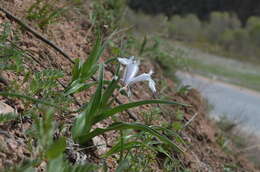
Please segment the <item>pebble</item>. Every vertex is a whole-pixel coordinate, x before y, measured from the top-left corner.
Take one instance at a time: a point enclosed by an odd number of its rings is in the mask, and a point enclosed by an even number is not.
[[[14,113],[15,111],[12,107],[0,101],[0,114],[3,114]]]

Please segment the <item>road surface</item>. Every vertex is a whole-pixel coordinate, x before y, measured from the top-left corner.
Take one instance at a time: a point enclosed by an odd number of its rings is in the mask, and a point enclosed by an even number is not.
[[[219,81],[210,79],[199,75],[182,72],[177,72],[177,77],[179,77],[184,85],[190,85],[194,88],[198,89],[201,93],[208,101],[208,102],[214,106],[211,115],[216,118],[220,117],[222,115],[226,115],[229,119],[238,121],[242,121],[242,126],[247,129],[256,133],[254,134],[260,135],[260,93],[258,92]]]

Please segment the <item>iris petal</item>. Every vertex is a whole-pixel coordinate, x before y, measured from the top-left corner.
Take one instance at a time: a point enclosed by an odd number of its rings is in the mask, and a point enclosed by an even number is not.
[[[139,63],[138,63],[135,61],[133,61],[133,63],[127,65],[126,68],[126,73],[124,81],[126,83],[132,82],[131,81],[135,76],[138,72],[139,68]]]
[[[151,76],[152,73],[150,72],[149,74],[145,73],[138,76],[134,78],[130,81],[129,81],[128,85],[131,85],[137,82],[146,81],[150,82],[149,83],[149,86],[152,91],[155,92],[156,92],[155,83],[152,79]]]
[[[149,88],[153,91],[151,92],[156,92],[156,89],[154,80],[152,80],[151,76],[153,73],[152,69],[149,73],[144,73],[140,75],[136,76],[139,70],[139,65],[140,63],[137,59],[136,61],[134,56],[129,57],[131,58],[118,58],[118,61],[122,64],[126,66],[124,72],[123,79],[122,79],[125,85],[124,89],[125,88],[129,89],[127,91],[128,96],[132,95],[131,94],[130,85],[135,84],[133,83],[144,81],[148,81],[149,83]]]
[[[117,58],[120,63],[124,65],[126,65],[132,62],[130,61],[132,60],[125,58]]]

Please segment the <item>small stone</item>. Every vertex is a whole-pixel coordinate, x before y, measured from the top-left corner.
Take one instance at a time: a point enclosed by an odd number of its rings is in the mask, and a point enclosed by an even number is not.
[[[12,107],[0,101],[0,114],[3,114],[14,113],[15,111]]]
[[[101,155],[107,152],[108,150],[108,148],[107,148],[105,139],[101,136],[97,136],[93,138],[94,145],[97,146],[97,151],[98,155]]]

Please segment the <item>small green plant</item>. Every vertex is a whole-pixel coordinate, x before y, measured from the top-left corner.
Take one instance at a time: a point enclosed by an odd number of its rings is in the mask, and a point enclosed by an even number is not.
[[[147,104],[159,103],[168,104],[178,104],[177,102],[173,102],[161,100],[147,100],[125,104],[120,105],[113,108],[109,106],[112,104],[113,99],[112,95],[116,88],[118,88],[117,84],[119,80],[119,78],[113,80],[108,84],[107,88],[103,91],[103,77],[104,73],[103,69],[103,65],[100,65],[99,74],[99,82],[95,93],[92,97],[90,101],[87,106],[77,119],[72,131],[73,136],[74,140],[82,144],[84,144],[94,137],[96,136],[112,130],[120,130],[131,129],[142,130],[148,132],[153,135],[157,137],[162,141],[175,147],[175,145],[166,137],[162,135],[151,127],[142,124],[136,123],[131,123],[117,122],[104,129],[99,128],[91,131],[92,126],[97,123],[102,121],[112,116],[131,108]]]
[[[149,111],[144,111],[142,116],[144,116],[144,121],[146,125],[151,125],[154,120],[155,119],[160,115],[161,111],[161,109],[157,107],[156,107],[154,108],[153,108]]]
[[[63,5],[61,6],[60,4],[61,0],[37,0],[36,2],[32,4],[30,8],[28,9],[26,18],[30,20],[33,20],[37,22],[39,27],[42,29],[46,28],[49,24],[55,23],[58,19],[68,8],[71,4],[77,3],[78,0],[70,0]]]
[[[22,51],[15,48],[8,40],[9,36],[12,31],[11,32],[11,27],[10,23],[4,23],[0,24],[0,29],[1,27],[2,31],[0,35],[0,71],[9,70],[14,71],[12,72],[20,73],[24,71],[23,58],[22,58],[24,54],[23,53]]]
[[[37,167],[39,167],[42,162],[47,162],[47,166],[45,167],[46,171],[51,172],[78,171],[82,172],[89,171],[96,171],[99,167],[93,164],[87,163],[83,165],[73,165],[67,161],[64,155],[64,152],[66,148],[66,138],[64,137],[54,138],[54,132],[57,131],[57,125],[54,121],[54,114],[55,110],[48,107],[44,107],[37,109],[43,114],[41,118],[38,114],[31,114],[33,121],[34,121],[32,129],[27,130],[27,136],[30,136],[29,145],[33,142],[35,143],[31,145],[31,149],[33,160],[27,161],[20,165],[8,168],[6,171],[35,171]]]
[[[170,172],[173,169],[178,167],[175,162],[179,160],[173,158],[172,154],[174,151],[167,146],[163,144],[152,135],[144,131],[141,131],[134,133],[127,131],[125,131],[123,135],[119,139],[117,143],[102,157],[106,158],[112,155],[120,154],[118,158],[120,162],[124,162],[129,165],[127,167],[128,171],[150,171],[150,165],[153,164],[157,166],[158,162],[158,158],[163,161],[163,168],[169,167],[168,168]],[[177,133],[174,133],[175,138],[176,137]],[[169,136],[173,133],[171,130],[171,134],[167,135]]]
[[[115,122],[106,128],[99,128],[93,129],[93,127],[96,123],[101,122],[119,113],[132,108],[147,104],[177,104],[181,105],[180,103],[162,100],[146,100],[134,102],[127,103],[112,107],[113,102],[115,98],[113,94],[116,90],[120,88],[119,84],[120,76],[119,64],[118,66],[117,64],[115,76],[112,81],[104,82],[104,69],[103,64],[98,64],[98,60],[101,55],[104,48],[101,43],[101,40],[97,40],[97,41],[88,59],[84,62],[77,61],[73,69],[73,76],[69,86],[66,92],[71,94],[73,93],[82,91],[89,88],[89,83],[92,86],[97,85],[95,93],[92,95],[90,100],[82,110],[82,111],[76,119],[72,129],[72,136],[75,142],[79,143],[82,145],[88,145],[92,138],[99,135],[103,134],[109,131],[119,131],[122,133],[130,129],[137,130],[144,132],[158,139],[158,144],[164,144],[168,145],[177,151],[181,151],[182,149],[174,143],[167,137],[160,132],[166,130],[166,128],[145,125],[140,123],[135,123]],[[131,149],[130,147],[140,147],[139,142],[129,142],[121,137],[120,142],[106,154],[107,156],[116,153]],[[99,78],[97,81],[90,83],[86,82],[96,71],[99,67]],[[118,163],[122,163],[122,152]],[[126,146],[120,147],[121,143],[124,142]],[[122,59],[118,58],[124,62],[128,59]],[[148,74],[142,74],[144,75],[148,77]],[[140,77],[141,75],[136,77]]]
[[[152,91],[156,92],[155,83],[151,78],[152,72],[137,75],[138,69],[139,61],[131,58],[115,58],[109,59],[104,63],[99,63],[99,60],[108,42],[104,43],[99,35],[90,54],[84,62],[76,58],[72,71],[72,76],[70,81],[66,88],[62,90],[57,80],[64,77],[64,72],[56,69],[43,69],[36,71],[24,64],[30,60],[25,51],[18,50],[14,43],[8,40],[9,35],[11,31],[9,24],[3,25],[4,30],[0,37],[3,56],[10,59],[7,64],[1,61],[1,70],[9,70],[22,76],[22,86],[16,81],[6,90],[0,92],[0,96],[18,99],[24,106],[19,115],[0,119],[2,123],[14,120],[18,117],[27,117],[33,120],[33,124],[32,128],[26,131],[28,145],[28,149],[32,152],[32,157],[34,160],[16,167],[20,169],[32,170],[41,165],[42,162],[47,162],[46,169],[49,171],[59,170],[57,171],[76,169],[82,166],[68,164],[64,153],[67,146],[67,138],[63,136],[62,132],[63,124],[53,121],[57,118],[64,117],[69,112],[70,98],[73,94],[88,90],[91,87],[95,87],[95,92],[90,96],[90,100],[73,112],[79,113],[70,129],[67,125],[64,130],[70,132],[73,140],[83,146],[88,145],[94,137],[101,135],[109,131],[119,131],[120,135],[118,144],[115,144],[111,150],[104,155],[105,157],[116,154],[120,154],[118,161],[119,164],[118,169],[122,168],[129,157],[127,151],[138,150],[144,148],[148,151],[155,152],[155,156],[159,151],[171,160],[170,151],[180,152],[183,151],[179,144],[183,144],[179,136],[174,132],[162,127],[151,125],[152,115],[148,125],[137,122],[125,122],[117,120],[105,128],[93,128],[96,124],[127,110],[140,106],[150,104],[164,104],[186,106],[186,105],[176,102],[164,100],[145,100],[116,105],[115,99],[117,94],[124,89],[130,91],[130,87],[135,83],[141,81],[148,81]],[[115,75],[111,81],[104,80],[105,71],[104,65],[110,65],[112,69],[115,69]],[[120,63],[122,63],[126,69],[126,75],[121,79]],[[82,167],[83,171],[89,168],[94,169],[93,165],[88,164]],[[137,69],[130,71],[131,66]],[[95,78],[98,71],[98,79]],[[159,110],[153,112],[155,115]],[[9,67],[15,64],[15,67]],[[151,161],[155,161],[153,157]],[[147,164],[150,160],[147,160]]]
[[[108,31],[114,30],[118,27],[120,20],[123,14],[125,3],[125,1],[123,0],[97,0],[92,2],[92,10],[90,14],[90,20],[95,28],[105,30],[110,30]]]
[[[162,40],[158,37],[154,37],[150,39],[149,39],[146,37],[144,37],[143,41],[139,44],[138,42],[137,45],[139,48],[139,54],[143,56],[147,57],[153,60],[158,64],[160,65],[163,70],[165,75],[168,76],[169,76],[169,74],[175,73],[177,70],[181,68],[182,70],[187,65],[185,60],[184,57],[186,55],[185,52],[179,49],[174,49],[174,51],[173,53],[169,53],[162,49],[163,44]]]

